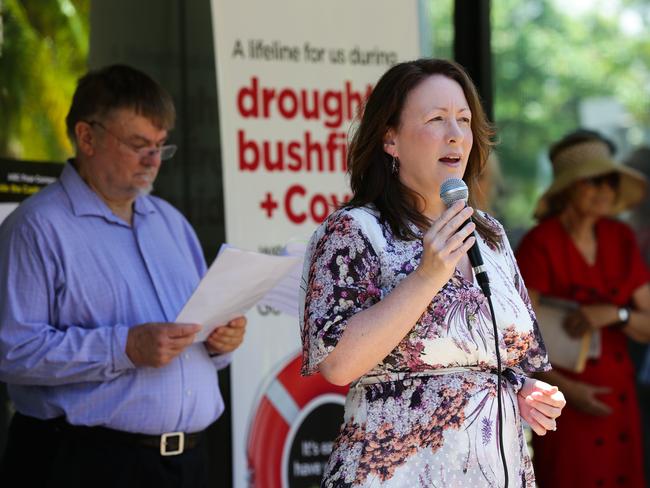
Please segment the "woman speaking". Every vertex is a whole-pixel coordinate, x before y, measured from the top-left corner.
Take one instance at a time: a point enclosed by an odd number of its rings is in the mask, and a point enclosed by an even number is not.
[[[458,201],[448,208],[440,195],[442,183],[454,177],[465,181],[470,197],[489,154],[491,131],[472,82],[460,66],[447,60],[425,59],[395,65],[382,76],[368,100],[347,154],[353,199],[343,208],[336,211],[317,229],[308,247],[303,280],[304,306],[302,312],[303,374],[319,373],[338,386],[351,383],[343,424],[324,475],[324,487],[487,486],[534,486],[534,475],[522,428],[522,416],[540,436],[553,429],[565,402],[558,389],[525,375],[550,368],[526,291],[502,226],[493,218]],[[479,287],[466,252],[476,243],[490,281],[492,303]]]

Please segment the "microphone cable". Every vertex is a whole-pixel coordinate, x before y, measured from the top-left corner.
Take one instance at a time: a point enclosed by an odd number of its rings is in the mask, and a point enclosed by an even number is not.
[[[491,292],[489,286],[489,282],[484,283],[480,283],[481,288],[488,302],[493,327],[495,350],[497,361],[497,407],[498,419],[497,417],[499,451],[503,466],[505,482],[505,488],[508,488],[509,478],[507,465],[503,440],[503,415],[502,392],[501,379],[502,381],[502,365],[500,351],[499,347],[498,332],[493,304],[491,298]]]

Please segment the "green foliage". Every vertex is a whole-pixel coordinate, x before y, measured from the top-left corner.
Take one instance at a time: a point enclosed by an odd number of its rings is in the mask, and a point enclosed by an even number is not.
[[[533,224],[532,213],[538,197],[550,181],[551,169],[546,155],[549,145],[580,124],[579,110],[581,102],[590,97],[605,97],[617,100],[631,115],[630,127],[650,129],[650,38],[647,34],[650,23],[650,2],[646,0],[597,0],[578,2],[563,0],[491,0],[493,68],[495,95],[495,121],[498,132],[497,152],[501,165],[502,179],[508,182],[494,207],[510,229],[526,228]],[[440,57],[453,56],[453,2],[449,0],[432,1],[434,55]]]
[[[86,69],[90,0],[0,0],[0,12],[3,28],[0,43],[0,155],[22,159],[59,161],[71,155],[72,148],[66,134],[64,119],[78,78]]]
[[[433,27],[432,38],[433,48],[432,55],[437,58],[453,59],[454,19],[453,21],[454,4],[454,0],[437,0],[432,2],[431,9],[431,15]]]
[[[509,190],[503,197],[500,208],[509,226],[524,227],[532,224],[531,214],[537,198],[550,179],[550,167],[546,155],[549,145],[580,124],[579,109],[581,101],[593,97],[608,97],[619,101],[633,117],[632,125],[650,126],[650,37],[646,36],[649,18],[648,2],[636,1],[603,2],[595,0],[588,9],[571,12],[567,2],[551,0],[497,0],[492,2],[492,42],[495,83],[495,115],[500,141],[497,149]],[[631,32],[625,19],[640,22],[643,27],[637,34]]]

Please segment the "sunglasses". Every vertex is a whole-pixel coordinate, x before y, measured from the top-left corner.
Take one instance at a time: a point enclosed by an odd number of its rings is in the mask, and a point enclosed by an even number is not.
[[[583,179],[583,181],[593,186],[600,186],[604,184],[608,186],[613,189],[618,189],[620,182],[620,173],[608,173],[606,174]]]

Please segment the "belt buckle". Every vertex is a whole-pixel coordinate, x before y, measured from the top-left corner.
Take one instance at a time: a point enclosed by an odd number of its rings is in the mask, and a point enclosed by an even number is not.
[[[169,432],[161,435],[160,444],[160,454],[163,456],[172,456],[182,454],[184,450],[185,440],[185,436],[184,432]],[[168,449],[168,443],[171,439],[172,443],[176,439],[179,445],[174,449]]]

